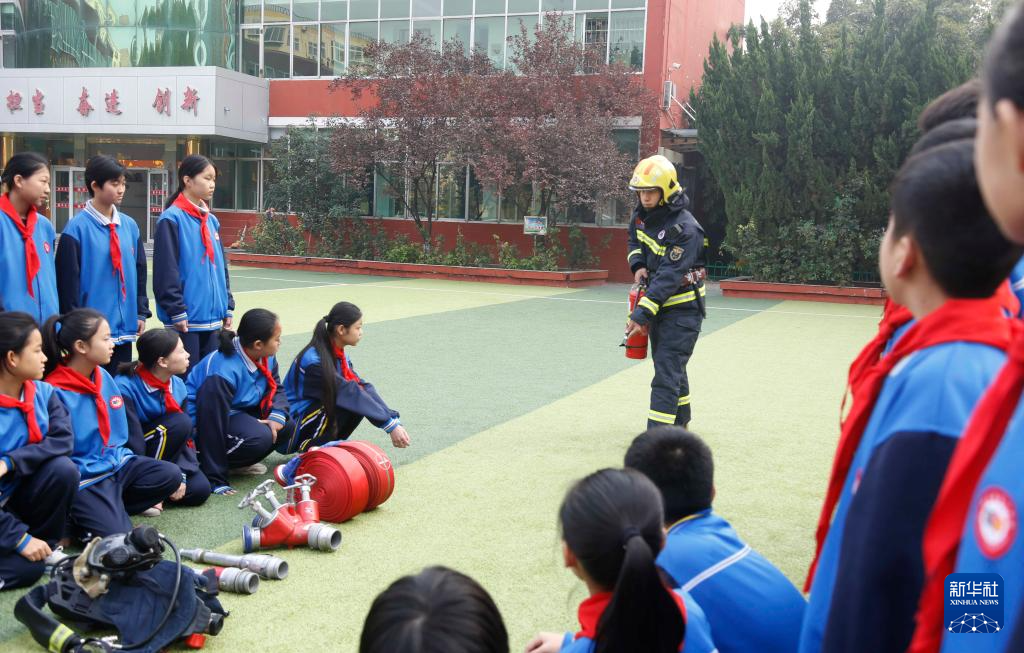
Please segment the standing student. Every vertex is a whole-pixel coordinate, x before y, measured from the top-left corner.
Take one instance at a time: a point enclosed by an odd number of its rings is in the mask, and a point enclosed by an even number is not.
[[[584,478],[570,488],[558,512],[562,531],[564,564],[585,583],[591,596],[579,606],[580,631],[574,634],[542,633],[528,643],[526,653],[608,653],[624,651],[651,653],[712,653],[715,649],[706,620],[691,598],[668,588],[656,564],[656,557],[664,543],[661,495],[651,481],[635,470],[603,469]]]
[[[69,410],[74,436],[74,447],[71,457],[78,467],[81,479],[70,510],[71,535],[83,540],[129,531],[132,525],[128,515],[137,514],[185,489],[179,469],[172,463],[136,455],[127,447],[129,432],[123,397],[115,381],[102,367],[109,362],[113,349],[109,326],[105,318],[95,310],[84,308],[50,318],[43,328],[44,351],[47,358],[47,382],[56,387],[56,394]]]
[[[169,498],[171,502],[186,506],[197,506],[205,502],[211,492],[209,481],[200,469],[193,437],[194,424],[187,408],[188,392],[185,383],[180,377],[188,368],[189,355],[182,344],[178,332],[166,329],[153,329],[142,334],[137,343],[139,358],[136,362],[122,364],[115,379],[122,392],[129,426],[129,446],[135,454],[172,462],[178,466],[186,486],[183,492],[174,494]]]
[[[190,356],[190,365],[194,365],[206,355],[218,347],[218,331],[231,328],[234,302],[230,289],[226,259],[220,237],[218,220],[208,207],[215,191],[217,168],[203,155],[189,155],[182,161],[178,171],[179,183],[158,221],[154,241],[154,266],[153,285],[158,317],[165,326],[178,331]]]
[[[296,423],[289,418],[289,405],[286,394],[281,390],[276,355],[280,345],[282,327],[276,315],[267,309],[250,309],[241,318],[237,336],[229,330],[221,331],[219,348],[192,367],[187,380],[189,410],[195,422],[200,466],[217,494],[235,494],[227,479],[230,467],[247,473],[263,474],[267,468],[260,462],[273,450],[275,442],[292,438]]]
[[[999,297],[993,295],[1023,251],[1004,239],[986,211],[976,185],[972,141],[954,141],[908,158],[892,184],[890,220],[880,247],[880,273],[891,298],[910,312],[915,320],[882,358],[865,363],[851,375],[852,408],[845,418],[817,530],[817,551],[808,576],[809,603],[801,634],[800,651],[903,652],[909,644],[923,576],[921,547],[924,527],[950,459],[973,407],[1002,365],[1015,321],[1005,318]]]
[[[106,316],[115,348],[110,364],[104,368],[112,374],[120,364],[130,362],[132,358],[132,344],[145,328],[145,321],[151,315],[146,291],[147,265],[144,244],[136,221],[118,210],[126,188],[124,167],[113,158],[101,155],[91,158],[87,163],[84,176],[91,199],[86,202],[85,208],[73,217],[62,233],[57,250],[56,265],[61,314],[82,307],[94,308]]]
[[[339,302],[315,325],[312,339],[296,356],[286,376],[284,384],[297,427],[291,439],[277,441],[277,450],[283,453],[302,452],[338,439],[347,440],[364,418],[389,435],[395,448],[409,446],[410,438],[400,421],[398,412],[389,408],[371,383],[361,378],[354,370],[344,348],[357,346],[362,337],[362,311],[350,302]]]
[[[79,479],[78,469],[68,456],[73,450],[73,436],[67,411],[49,384],[42,382],[46,359],[38,326],[30,314],[19,312],[0,312],[0,590],[31,585],[43,574],[45,560],[62,536],[67,516]]]
[[[26,312],[42,325],[50,316],[58,313],[59,305],[54,258],[56,245],[56,234],[51,222],[36,209],[43,206],[50,193],[50,175],[47,159],[34,152],[23,152],[14,155],[6,164],[0,177],[7,191],[0,198],[0,249],[4,252],[0,259],[0,310]]]
[[[1005,366],[978,405],[950,464],[929,520],[924,542],[925,585],[920,596],[911,653],[998,653],[1024,650],[1024,547],[1021,537],[1021,516],[1024,505],[1024,476],[1019,465],[1024,455],[1024,404],[1020,401],[1024,384],[1024,335],[1018,329]],[[975,154],[980,190],[994,219],[1005,234],[1016,243],[1024,243],[1024,67],[1024,9],[1019,3],[1006,17],[990,42],[982,73],[983,93],[978,109],[979,126]],[[946,576],[951,573],[997,573],[1003,577],[1004,619],[997,634],[962,634],[948,632],[944,616]],[[964,613],[984,611],[965,609]]]

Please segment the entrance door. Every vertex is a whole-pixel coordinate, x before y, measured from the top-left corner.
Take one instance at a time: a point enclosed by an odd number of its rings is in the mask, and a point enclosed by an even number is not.
[[[126,187],[124,196],[118,210],[124,215],[130,216],[136,222],[143,240],[148,240],[147,231],[148,200],[147,195],[148,169],[128,168],[125,174]]]
[[[89,197],[84,178],[84,167],[54,166],[52,172],[51,188],[50,217],[57,232],[62,232],[69,221],[77,212],[85,207],[85,203]]]
[[[148,172],[148,210],[147,214],[148,220],[148,232],[146,240],[151,241],[155,232],[156,224],[168,198],[168,172],[163,169],[150,169]]]

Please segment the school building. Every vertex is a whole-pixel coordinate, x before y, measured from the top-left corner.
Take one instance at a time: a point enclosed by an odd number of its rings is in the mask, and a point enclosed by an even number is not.
[[[82,166],[95,154],[113,155],[130,170],[123,211],[136,219],[148,239],[173,184],[177,163],[190,152],[211,157],[220,171],[213,207],[224,225],[224,241],[231,243],[241,226],[255,222],[261,209],[268,142],[291,125],[304,125],[310,116],[353,116],[356,110],[346,94],[327,91],[332,79],[361,58],[364,46],[374,39],[401,42],[422,31],[439,42],[453,37],[487,52],[496,65],[504,66],[509,55],[506,38],[538,23],[550,10],[572,15],[577,39],[587,47],[603,49],[607,60],[629,64],[659,98],[661,152],[687,168],[692,167],[697,131],[690,128],[685,100],[692,85],[699,82],[710,39],[744,18],[744,0],[321,0],[0,0],[0,153],[5,161],[15,151],[32,150],[44,154],[52,163],[50,215],[59,231],[86,200]],[[460,167],[440,176],[436,232],[451,242],[458,227],[468,239],[490,243],[492,232],[511,240],[522,234],[522,210],[494,196],[485,211],[469,211],[471,171]],[[624,238],[622,211],[598,211],[587,219],[596,243],[608,233]],[[368,213],[383,218],[397,217],[396,201],[376,179],[367,201]],[[639,118],[624,115],[614,136],[622,147],[639,152]],[[621,274],[625,256],[613,246],[601,262]],[[384,222],[397,232],[409,229],[403,219]]]

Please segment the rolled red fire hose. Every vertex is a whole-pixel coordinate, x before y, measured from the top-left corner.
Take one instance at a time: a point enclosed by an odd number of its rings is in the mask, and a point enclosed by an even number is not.
[[[318,502],[321,520],[338,523],[346,521],[364,511],[367,507],[370,489],[365,471],[359,460],[348,450],[332,445],[304,454],[296,471],[297,475],[302,474],[310,474],[316,477],[317,481],[311,489],[311,498]]]
[[[367,478],[369,490],[369,498],[365,510],[369,511],[374,509],[386,501],[391,495],[394,489],[395,481],[394,469],[389,459],[382,449],[376,445],[365,441],[345,441],[336,446],[352,453],[361,464]]]

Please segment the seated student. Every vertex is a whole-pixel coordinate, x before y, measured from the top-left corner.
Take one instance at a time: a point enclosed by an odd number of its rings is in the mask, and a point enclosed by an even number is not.
[[[175,463],[181,471],[185,485],[169,497],[170,503],[188,506],[198,506],[205,502],[211,492],[209,481],[200,469],[192,436],[194,428],[192,420],[186,409],[188,392],[184,381],[178,376],[187,370],[189,357],[177,332],[169,329],[153,329],[142,334],[136,344],[139,354],[139,361],[122,364],[115,379],[122,392],[129,426],[129,447],[134,453]]]
[[[1006,363],[977,406],[951,462],[928,523],[924,544],[926,583],[919,602],[913,641],[909,650],[913,653],[1004,653],[1024,651],[1024,548],[1020,531],[1020,515],[1024,500],[1024,477],[1021,473],[1021,461],[1024,456],[1024,334],[1018,329]],[[990,43],[983,68],[983,91],[979,109],[979,127],[976,140],[978,180],[982,195],[997,225],[1013,242],[1024,244],[1024,70],[1024,8],[1019,5],[1009,11]],[[944,611],[947,577],[948,573],[999,573],[1004,579],[1004,617],[997,634],[948,634]]]
[[[298,427],[291,439],[277,441],[277,450],[283,453],[301,452],[333,441],[348,439],[364,418],[390,435],[394,446],[400,448],[409,446],[410,438],[399,419],[399,413],[389,408],[377,392],[373,385],[356,374],[344,350],[346,346],[355,347],[362,337],[362,312],[350,302],[339,302],[333,306],[329,314],[317,322],[310,343],[296,356],[285,378],[285,387]]]
[[[851,380],[852,407],[844,422],[817,531],[817,552],[808,575],[809,603],[801,635],[801,652],[834,651],[904,651],[909,643],[923,574],[921,545],[924,527],[951,457],[971,411],[1004,362],[1014,320],[1005,319],[998,296],[993,295],[1023,251],[1006,240],[992,221],[981,200],[974,173],[972,141],[955,141],[908,158],[892,184],[890,221],[880,248],[880,273],[892,300],[910,310],[915,321],[882,359],[865,364]]]
[[[129,434],[124,402],[117,384],[102,366],[109,362],[114,348],[106,318],[93,309],[77,309],[63,315],[51,317],[42,329],[47,373],[46,381],[57,388],[56,394],[68,409],[74,434],[74,448],[70,458],[77,464],[81,479],[69,515],[70,535],[83,540],[129,531],[132,526],[129,515],[136,514],[166,499],[183,485],[180,470],[172,463],[134,455],[127,446]]]
[[[187,380],[189,411],[196,425],[196,438],[200,466],[217,494],[235,494],[227,479],[229,467],[245,473],[261,474],[266,472],[266,467],[260,463],[273,449],[275,441],[292,439],[295,424],[289,417],[289,405],[285,393],[281,392],[276,355],[280,345],[282,328],[277,316],[268,310],[256,308],[246,312],[240,321],[237,337],[232,331],[222,330],[220,347],[193,366]]]
[[[509,653],[508,635],[499,610],[486,590],[470,577],[448,568],[438,566],[426,568],[418,574],[403,577],[395,581],[375,599],[365,620],[358,653],[427,653],[437,651],[448,653]]]
[[[62,536],[67,516],[79,479],[78,469],[68,456],[73,449],[73,436],[66,408],[55,395],[52,386],[42,382],[46,358],[42,350],[42,339],[34,317],[22,312],[0,312],[0,590],[32,585],[44,573],[44,562]]]
[[[714,468],[711,450],[699,437],[680,427],[666,426],[650,429],[634,439],[625,456],[625,465],[644,474],[658,487],[663,500],[668,539],[657,559],[658,564],[674,582],[674,586],[689,592],[704,610],[714,634],[715,643],[721,653],[790,653],[796,649],[806,602],[795,586],[771,563],[741,540],[728,522],[711,510],[714,493]]]
[[[118,210],[125,192],[125,169],[116,159],[100,155],[89,159],[84,174],[86,185],[91,198],[69,222],[62,232],[57,251],[56,264],[60,309],[63,314],[80,307],[94,308],[105,315],[111,328],[115,348],[111,363],[104,368],[113,375],[120,364],[130,362],[132,358],[132,344],[145,329],[145,321],[151,315],[146,291],[147,271],[146,252],[139,228],[134,219]]]
[[[586,476],[571,487],[561,505],[559,516],[562,531],[564,564],[586,584],[591,596],[579,606],[580,631],[575,634],[541,633],[528,643],[526,653],[591,653],[595,651],[642,651],[646,653],[712,653],[715,648],[706,618],[692,598],[667,586],[656,564],[656,556],[665,542],[661,495],[650,480],[634,470],[604,469]]]

